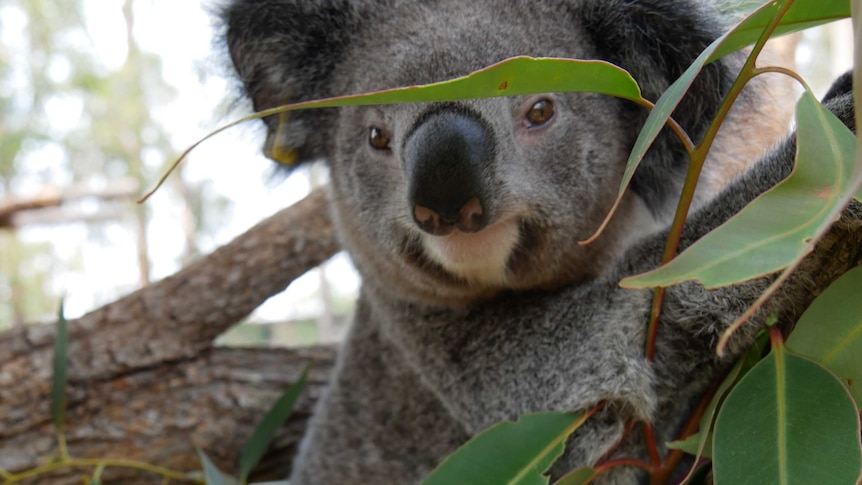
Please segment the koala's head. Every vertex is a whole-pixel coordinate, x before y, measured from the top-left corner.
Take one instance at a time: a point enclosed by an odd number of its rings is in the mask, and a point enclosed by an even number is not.
[[[504,289],[539,288],[596,276],[633,237],[654,226],[677,197],[687,159],[681,145],[665,133],[644,161],[614,223],[597,243],[582,248],[577,243],[592,234],[614,201],[627,157],[647,113],[630,102],[590,93],[547,93],[538,95],[438,103],[355,107],[301,111],[267,120],[267,151],[289,152],[295,164],[323,158],[331,168],[333,209],[340,235],[368,284],[376,284],[421,301],[465,301]],[[608,60],[631,71],[647,98],[654,100],[719,33],[713,17],[699,3],[656,0],[457,1],[453,0],[236,0],[224,10],[230,58],[257,110],[292,102],[433,82],[461,76],[504,59],[519,55]],[[674,117],[697,137],[711,117],[733,75],[724,63],[708,66]]]

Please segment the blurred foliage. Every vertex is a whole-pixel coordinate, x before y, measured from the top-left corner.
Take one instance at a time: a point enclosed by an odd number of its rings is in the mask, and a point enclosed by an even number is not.
[[[175,156],[166,131],[153,115],[154,110],[175,98],[175,89],[164,80],[160,58],[139,48],[134,31],[136,0],[0,0],[0,204],[5,196],[31,196],[46,187],[62,187],[74,184],[100,188],[110,186],[113,180],[131,176],[144,188],[162,169],[163,163]],[[105,245],[112,244],[108,231],[125,233],[125,239],[137,240],[138,285],[149,281],[151,259],[146,238],[151,206],[137,206],[130,200],[121,203],[122,218],[85,223],[73,220],[51,229],[50,243],[36,242],[25,234],[32,229],[0,229],[0,328],[46,318],[63,290],[62,276],[73,270],[82,271],[80,252],[69,246],[77,240]],[[178,178],[170,196],[188,215],[185,261],[197,253],[195,234],[207,204],[200,201],[214,196],[201,197],[202,187],[190,187]],[[104,12],[126,23],[118,29],[117,50],[125,46],[125,59],[115,64],[100,57],[92,31],[93,12]],[[137,286],[131,275],[125,288],[105,289],[110,299]],[[72,225],[82,238],[65,237]],[[123,265],[133,265],[136,257],[131,251]],[[211,206],[224,208],[220,200]]]

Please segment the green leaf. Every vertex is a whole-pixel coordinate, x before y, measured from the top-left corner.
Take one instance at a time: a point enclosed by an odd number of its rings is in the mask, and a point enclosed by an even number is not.
[[[787,341],[787,349],[818,362],[840,377],[847,385],[858,406],[862,404],[862,297],[862,267],[857,267],[838,279],[812,303],[802,316]]]
[[[706,437],[711,435],[708,433],[697,432],[689,436],[682,440],[675,440],[666,443],[667,448],[681,450],[698,458],[702,456],[707,458],[711,457],[711,448]],[[707,446],[701,444],[706,442]]]
[[[188,153],[210,138],[232,127],[249,120],[301,109],[347,106],[449,101],[473,98],[484,98],[555,92],[591,92],[614,96],[640,103],[644,103],[639,86],[627,71],[604,61],[555,58],[537,58],[522,56],[508,59],[459,78],[420,86],[410,86],[369,93],[343,96],[282,106],[258,112],[218,128],[199,140],[183,152],[153,188],[138,201],[143,202],[157,190]]]
[[[762,7],[766,0],[719,0],[717,3],[717,7],[722,13],[729,14],[734,14],[744,16],[749,14],[756,9]]]
[[[738,214],[691,246],[674,260],[655,270],[622,280],[621,285],[628,288],[643,288],[672,285],[687,280],[698,280],[707,288],[720,287],[768,274],[795,264],[810,251],[813,245],[828,229],[852,197],[850,189],[858,183],[862,170],[854,172],[856,138],[834,115],[816,101],[811,92],[805,92],[797,105],[798,131],[798,149],[795,169],[788,178],[756,199]]]
[[[850,17],[850,2],[846,0],[794,0],[787,12],[781,20],[773,36],[786,34],[806,29],[841,19]],[[771,21],[779,9],[779,2],[771,1],[766,3],[737,27],[733,29],[733,33],[724,40],[711,56],[707,62],[712,62],[730,53],[755,43],[765,28]]]
[[[630,153],[614,207],[618,205],[636,170],[644,156],[659,134],[703,67],[723,56],[754,43],[785,2],[772,1],[763,5],[755,12],[708,46],[693,62],[686,70],[661,96],[650,113]],[[796,0],[779,23],[776,32],[789,33],[849,16],[849,2],[845,0]],[[613,214],[613,209],[598,229],[597,234],[603,230]]]
[[[636,82],[627,71],[604,61],[557,58],[538,58],[519,56],[502,61],[459,78],[420,86],[410,86],[363,94],[345,96],[284,106],[265,111],[263,116],[300,109],[360,105],[370,105],[421,102],[451,101],[473,98],[485,98],[554,92],[591,92],[605,94],[635,101],[642,101],[640,90]]]
[[[814,362],[787,352],[779,342],[778,346],[740,381],[727,398],[719,413],[714,432],[713,455],[715,483],[719,485],[748,483],[767,484],[856,484],[862,469],[862,450],[859,439],[859,418],[855,405],[844,387],[830,372]]]
[[[452,484],[473,485],[483,484],[494,485],[534,485],[547,484],[550,480],[544,474],[563,452],[566,439],[587,419],[585,413],[570,413],[549,412],[521,416],[517,422],[505,422],[498,424],[479,434],[452,454],[424,481],[422,485],[448,485]]]
[[[241,483],[245,483],[250,473],[262,457],[279,428],[291,413],[297,399],[305,387],[310,367],[306,367],[302,372],[299,378],[276,402],[256,427],[251,437],[242,450],[239,463],[239,478]]]
[[[223,473],[212,461],[202,449],[195,448],[202,465],[204,474],[204,478],[206,485],[235,485],[236,481],[231,477]]]
[[[669,448],[682,450],[695,456],[693,466],[683,483],[691,479],[697,470],[697,463],[701,457],[712,458],[712,442],[714,425],[717,411],[727,395],[740,380],[753,368],[758,364],[768,341],[768,334],[764,331],[758,335],[754,344],[739,360],[731,369],[720,384],[701,418],[699,426],[699,432],[692,435],[681,441],[676,441],[666,444]]]
[[[64,304],[61,300],[56,329],[53,352],[52,402],[51,410],[54,426],[58,433],[62,433],[64,426],[66,402],[67,362],[67,346],[68,342],[67,329],[67,322],[64,315]]]
[[[580,467],[568,473],[558,480],[554,485],[587,485],[599,475],[594,468],[588,467]]]

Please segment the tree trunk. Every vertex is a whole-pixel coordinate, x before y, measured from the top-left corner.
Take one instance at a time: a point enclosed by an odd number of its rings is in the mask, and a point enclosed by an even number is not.
[[[279,432],[274,444],[260,467],[268,478],[287,475],[292,449],[300,437],[311,406],[320,392],[333,361],[334,349],[327,347],[300,349],[241,349],[213,348],[212,340],[299,276],[329,258],[339,249],[320,189],[297,204],[265,220],[234,241],[175,274],[69,323],[66,436],[72,457],[133,459],[184,471],[201,469],[194,448],[204,449],[225,472],[235,472],[238,454],[258,420],[308,363],[314,365],[307,388],[291,419]],[[33,468],[58,451],[50,414],[51,369],[54,326],[29,326],[0,333],[0,470],[12,472]],[[116,468],[105,473],[121,483],[161,483],[160,477]],[[81,483],[81,469],[25,483]]]

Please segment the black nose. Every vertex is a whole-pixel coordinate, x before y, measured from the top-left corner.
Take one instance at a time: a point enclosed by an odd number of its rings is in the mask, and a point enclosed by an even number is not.
[[[446,235],[456,229],[463,232],[477,232],[486,227],[491,216],[488,197],[492,176],[491,172],[495,151],[490,129],[475,115],[454,110],[444,110],[428,115],[418,123],[406,141],[404,151],[405,168],[409,183],[409,202],[413,217],[418,227],[432,235]]]

